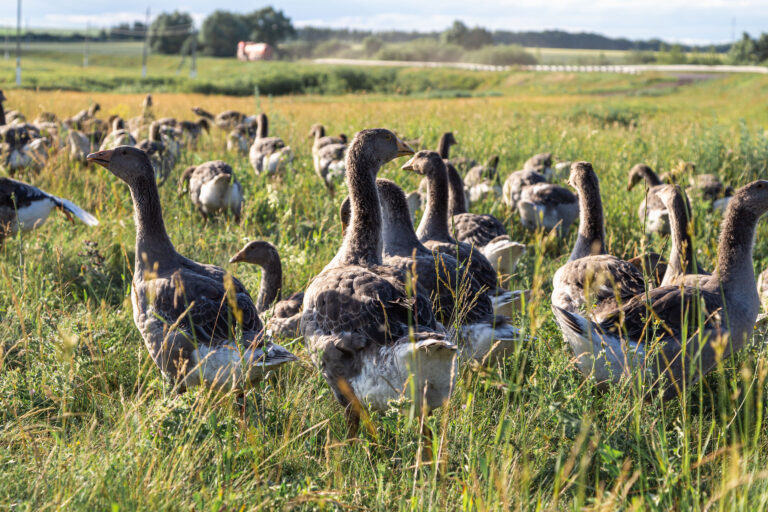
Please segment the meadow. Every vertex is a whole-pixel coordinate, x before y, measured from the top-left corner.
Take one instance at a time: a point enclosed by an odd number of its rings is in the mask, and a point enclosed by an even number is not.
[[[552,274],[567,258],[576,233],[561,241],[522,230],[517,215],[491,199],[471,208],[503,219],[512,239],[528,244],[511,286],[533,290],[532,300],[514,321],[534,337],[497,367],[464,368],[451,401],[429,419],[446,462],[444,470],[417,464],[423,446],[411,415],[374,415],[367,431],[348,441],[344,415],[298,339],[286,343],[301,361],[282,368],[239,401],[236,396],[197,389],[180,396],[171,392],[147,353],[133,324],[130,299],[134,230],[129,190],[105,169],[71,163],[60,154],[27,180],[49,192],[69,198],[96,215],[102,223],[92,230],[54,214],[42,228],[4,243],[0,258],[0,510],[442,510],[765,510],[768,506],[768,430],[765,423],[768,359],[764,331],[756,332],[755,343],[674,400],[665,403],[655,394],[645,397],[629,384],[599,391],[577,371],[549,310]],[[198,150],[185,153],[175,176],[187,165],[220,158],[232,164],[247,193],[241,224],[221,218],[206,224],[171,182],[160,190],[168,232],[180,253],[232,270],[255,296],[260,278],[256,268],[226,262],[248,240],[267,239],[277,246],[282,256],[286,291],[301,290],[333,256],[342,239],[337,212],[344,194],[330,195],[311,167],[309,125],[322,121],[332,134],[382,126],[434,148],[441,132],[452,130],[459,143],[452,153],[481,159],[498,152],[502,179],[536,152],[551,151],[562,160],[590,160],[600,177],[607,224],[609,253],[629,257],[648,249],[665,250],[666,239],[645,235],[635,212],[644,192],[626,192],[627,172],[634,163],[645,162],[661,173],[686,160],[738,187],[768,173],[767,77],[747,75],[724,76],[679,87],[662,75],[546,74],[517,72],[494,75],[486,95],[464,98],[434,98],[393,94],[313,95],[240,97],[154,92],[155,115],[191,119],[194,104],[215,112],[226,109],[268,113],[271,132],[285,139],[297,154],[292,170],[278,177],[255,176],[246,158],[227,154],[220,129],[203,139]],[[8,105],[32,118],[43,109],[66,116],[99,101],[103,115],[138,116],[143,94],[5,89]],[[720,217],[695,204],[698,260],[708,269],[714,264]],[[768,225],[759,225],[754,262],[758,272],[768,265]],[[394,162],[380,172],[410,191],[419,181]],[[7,61],[1,61],[2,83],[9,82]]]

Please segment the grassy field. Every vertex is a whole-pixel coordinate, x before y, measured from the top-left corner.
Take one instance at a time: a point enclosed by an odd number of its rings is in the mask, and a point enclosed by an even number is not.
[[[768,430],[764,422],[768,369],[764,333],[757,333],[755,346],[726,362],[677,401],[643,400],[627,385],[599,392],[579,374],[548,309],[552,274],[566,259],[574,239],[547,242],[521,228],[516,214],[491,201],[473,206],[473,211],[490,212],[503,219],[513,238],[529,245],[511,285],[535,290],[529,309],[514,321],[536,336],[498,368],[465,369],[451,401],[431,419],[448,458],[445,473],[414,465],[420,444],[412,418],[398,414],[374,415],[372,431],[346,441],[343,415],[299,340],[287,343],[302,360],[277,373],[247,395],[244,417],[234,396],[196,390],[179,397],[169,392],[134,328],[129,297],[134,237],[130,198],[125,186],[104,169],[71,164],[60,154],[29,181],[52,193],[69,198],[100,217],[99,227],[71,226],[56,214],[39,230],[4,244],[0,257],[0,510],[280,510],[765,510],[768,506]],[[175,173],[188,164],[221,158],[232,164],[247,193],[243,222],[238,225],[220,219],[206,225],[169,183],[160,191],[168,230],[180,253],[232,270],[255,294],[260,273],[252,267],[227,265],[228,258],[248,240],[260,238],[274,242],[283,258],[287,291],[299,290],[330,260],[340,243],[340,226],[336,215],[343,193],[331,198],[312,170],[307,131],[312,123],[323,122],[333,134],[383,125],[433,148],[441,131],[453,130],[459,143],[454,154],[481,158],[499,152],[502,176],[519,168],[530,154],[548,150],[562,159],[592,161],[600,177],[607,220],[608,252],[629,257],[646,248],[664,249],[665,240],[645,236],[635,213],[642,191],[625,192],[627,170],[641,160],[664,172],[682,160],[696,161],[699,172],[716,172],[736,187],[768,173],[768,109],[758,101],[768,93],[768,78],[748,75],[724,77],[683,87],[655,87],[661,77],[514,73],[494,84],[503,96],[436,99],[383,95],[236,97],[155,93],[156,114],[192,118],[189,106],[200,105],[214,112],[228,108],[269,114],[271,131],[292,145],[297,156],[293,170],[279,178],[256,177],[245,158],[225,154],[223,133],[216,131],[196,151],[185,154]],[[98,100],[103,114],[138,115],[143,95],[11,90],[7,107],[20,109],[31,118],[44,109],[68,116]],[[696,234],[700,261],[711,270],[715,256],[719,218],[696,205]],[[760,224],[754,262],[759,272],[768,264],[768,226]],[[391,164],[381,172],[409,190],[417,186],[417,178]]]
[[[191,61],[188,57],[183,63],[180,56],[149,55],[147,78],[141,78],[142,42],[118,42],[114,43],[90,43],[89,48],[89,67],[83,67],[84,43],[25,43],[22,48],[23,88],[39,90],[69,90],[131,93],[136,92],[176,92],[252,96],[256,86],[262,95],[373,93],[433,97],[457,97],[499,95],[513,92],[510,82],[516,87],[529,80],[530,74],[512,71],[508,73],[436,69],[384,67],[378,68],[320,65],[309,62],[275,62],[243,63],[233,59],[200,57],[197,61],[197,78],[189,78]],[[626,61],[627,52],[556,49],[529,49],[542,64],[619,64]],[[527,88],[532,92],[581,92],[605,87],[605,82],[616,82],[613,77],[587,74],[579,76],[569,76],[567,88],[548,79],[543,80],[546,90],[539,90],[540,79],[535,79],[535,86]],[[0,59],[0,88],[7,89],[15,87],[15,60],[13,47],[9,59]],[[661,75],[647,75],[640,77],[627,78],[624,89],[636,91],[646,85],[675,78]]]

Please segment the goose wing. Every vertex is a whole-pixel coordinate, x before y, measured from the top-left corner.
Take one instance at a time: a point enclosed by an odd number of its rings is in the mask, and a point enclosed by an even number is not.
[[[387,267],[370,268],[354,266],[329,268],[313,281],[304,296],[304,310],[302,318],[302,329],[307,336],[309,330],[318,333],[336,333],[353,335],[336,337],[334,343],[336,349],[351,354],[361,350],[372,344],[386,345],[408,334],[408,325],[415,323],[428,328],[436,328],[428,298],[422,292],[409,297],[405,288],[405,275],[400,271]],[[327,347],[312,347],[320,350]]]
[[[488,214],[481,215],[469,213],[464,213],[452,216],[452,226],[455,238],[459,241],[474,245],[477,247],[482,247],[486,245],[495,238],[507,234],[503,224],[496,218]]]
[[[235,329],[239,325],[243,333],[244,345],[261,344],[260,334],[263,327],[255,306],[245,287],[236,278],[232,277],[230,292],[225,285],[225,273],[220,269],[216,272],[204,272],[192,265],[183,265],[168,277],[144,282],[144,293],[150,299],[155,310],[169,325],[178,322],[178,326],[199,343],[211,346],[216,346],[239,339]]]

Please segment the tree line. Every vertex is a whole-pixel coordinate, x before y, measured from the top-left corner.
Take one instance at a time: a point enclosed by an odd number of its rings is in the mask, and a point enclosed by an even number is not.
[[[673,60],[676,52],[684,53],[689,52],[728,53],[731,61],[739,63],[763,63],[768,61],[768,33],[754,39],[745,32],[741,39],[731,44],[699,46],[680,44],[670,45],[659,39],[637,40],[614,38],[587,32],[573,33],[560,30],[522,31],[489,30],[478,26],[470,27],[460,21],[455,21],[452,26],[441,32],[377,31],[312,27],[294,27],[289,17],[282,11],[269,6],[244,14],[218,9],[206,17],[198,32],[190,14],[178,11],[160,13],[148,27],[140,21],[120,24],[94,34],[30,32],[24,35],[27,41],[81,41],[85,39],[108,41],[142,40],[148,36],[151,51],[164,54],[189,54],[194,47],[204,55],[224,57],[234,55],[238,41],[249,40],[268,43],[276,47],[282,43],[289,43],[279,57],[298,58],[318,55],[322,50],[330,56],[353,43],[361,47],[361,56],[372,57],[382,53],[393,54],[402,53],[404,47],[399,43],[413,43],[412,48],[405,48],[412,53],[428,47],[436,48],[440,45],[468,52],[477,51],[491,52],[490,47],[505,47],[508,54],[515,48],[518,55],[522,51],[520,47],[589,49],[594,50],[623,50],[632,52],[632,59],[640,61],[654,59],[652,52],[671,52]]]

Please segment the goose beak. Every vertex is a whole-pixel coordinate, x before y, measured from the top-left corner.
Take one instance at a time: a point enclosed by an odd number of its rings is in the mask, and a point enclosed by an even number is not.
[[[399,138],[397,138],[397,150],[398,148],[397,156],[399,157],[413,155],[415,152],[410,146]]]
[[[234,255],[229,261],[230,264],[239,262],[244,261],[245,257],[244,251],[241,250],[241,251]]]
[[[110,161],[113,154],[113,150],[106,150],[89,154],[86,158],[87,162],[95,163],[104,167],[109,168]]]
[[[400,169],[413,171],[414,169],[414,163],[415,157],[411,157]]]

